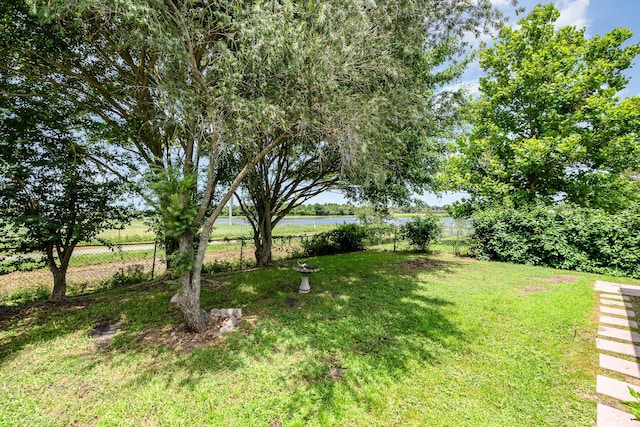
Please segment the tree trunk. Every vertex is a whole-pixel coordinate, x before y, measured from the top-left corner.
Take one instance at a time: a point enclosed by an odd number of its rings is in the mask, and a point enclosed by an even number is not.
[[[200,289],[201,285],[200,280],[201,263],[197,260],[191,269],[183,267],[177,266],[180,270],[180,282],[182,287],[171,299],[171,303],[183,314],[187,328],[192,331],[199,332],[207,329],[211,323],[211,318],[208,313],[201,308],[200,303]],[[194,236],[187,233],[179,238],[179,250],[184,254],[189,254],[188,259],[193,260]]]
[[[55,302],[61,301],[66,298],[66,290],[67,286],[66,281],[66,274],[67,266],[57,268],[53,267],[51,270],[53,275],[54,285],[50,301]]]
[[[254,233],[255,252],[256,264],[259,266],[264,266],[272,263],[272,231],[271,214],[269,204],[265,204],[268,205],[259,214],[258,226]]]
[[[262,229],[256,233],[254,231],[254,242],[256,247],[255,251],[256,265],[261,266],[270,265],[272,262],[272,239],[271,230],[270,226]]]
[[[165,236],[164,241],[165,250],[166,264],[167,271],[169,271],[172,267],[171,259],[171,255],[175,253],[179,248],[179,244],[178,240],[172,237]]]
[[[53,290],[49,300],[53,302],[57,302],[66,298],[66,291],[67,287],[66,280],[66,275],[71,255],[77,242],[74,242],[66,247],[61,248],[58,252],[60,256],[58,260],[59,266],[56,262],[56,259],[54,255],[54,247],[53,245],[46,247],[47,264],[53,276],[54,282]]]

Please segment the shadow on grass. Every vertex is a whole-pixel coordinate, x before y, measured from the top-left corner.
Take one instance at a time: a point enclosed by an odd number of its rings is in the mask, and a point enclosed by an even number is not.
[[[128,327],[135,330],[153,325],[179,321],[179,315],[169,306],[168,302],[175,289],[164,283],[156,281],[155,283],[144,283],[111,289],[91,294],[72,297],[58,303],[44,302],[20,306],[0,306],[0,330],[4,336],[0,341],[0,366],[26,346],[45,342],[82,331],[89,333],[98,323],[115,322],[124,316]]]
[[[167,383],[173,382],[176,368],[183,371],[180,381],[181,387],[195,387],[207,376],[217,372],[241,370],[255,363],[273,367],[283,384],[290,386],[290,402],[285,412],[300,413],[296,401],[312,394],[324,410],[335,411],[334,393],[336,387],[347,390],[367,406],[367,396],[358,397],[363,384],[394,380],[408,373],[417,365],[442,363],[447,355],[465,345],[465,336],[448,318],[448,312],[457,302],[435,297],[428,278],[434,275],[445,275],[459,269],[462,263],[455,261],[410,261],[422,256],[414,254],[359,253],[306,260],[322,269],[311,277],[311,294],[297,295],[300,274],[288,268],[270,268],[237,274],[223,284],[227,292],[221,292],[219,287],[203,288],[202,303],[205,308],[242,307],[245,313],[240,329],[209,347],[198,349],[187,355],[158,360],[155,368],[133,372],[128,387],[139,387],[162,376]],[[63,335],[90,330],[100,322],[116,320],[124,315],[126,319],[119,338],[122,347],[105,352],[100,356],[115,364],[110,352],[157,352],[158,348],[142,345],[137,338],[144,329],[180,323],[180,318],[168,303],[175,288],[158,283],[155,287],[135,286],[107,291],[100,295],[73,298],[63,306],[41,305],[23,309],[3,319],[2,327],[15,327],[15,331],[0,343],[0,364],[27,345],[44,342]],[[286,362],[285,367],[276,365],[275,359]],[[290,305],[291,299],[296,299],[299,304]]]

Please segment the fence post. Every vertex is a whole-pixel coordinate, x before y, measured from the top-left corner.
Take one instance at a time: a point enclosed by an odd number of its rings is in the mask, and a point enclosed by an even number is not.
[[[154,247],[153,260],[151,272],[151,280],[154,280],[155,268],[156,259],[157,247],[157,239],[155,239],[154,242]]]
[[[241,237],[241,243],[240,260],[240,270],[243,270],[243,253],[244,243],[244,239],[245,238]]]
[[[397,228],[399,228],[395,225],[393,225],[393,250],[394,254],[396,252],[397,238]]]

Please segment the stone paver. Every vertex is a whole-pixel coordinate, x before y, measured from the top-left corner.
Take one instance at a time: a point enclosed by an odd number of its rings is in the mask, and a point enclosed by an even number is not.
[[[598,280],[597,280],[594,285],[596,289],[601,288],[615,289],[628,290],[635,290],[640,291],[640,285],[623,284]]]
[[[637,297],[640,296],[640,290],[638,289],[633,288],[621,287],[621,293],[622,295],[631,296]]]
[[[640,347],[625,343],[596,338],[596,345],[597,349],[614,353],[623,354],[636,357],[636,358],[640,356]]]
[[[626,378],[635,378],[640,379],[640,365],[637,361],[640,357],[640,346],[632,343],[640,343],[640,333],[615,327],[607,326],[602,324],[614,325],[629,328],[638,328],[638,322],[629,318],[636,318],[635,312],[626,308],[633,309],[629,296],[640,296],[640,286],[601,281],[597,281],[594,285],[595,289],[600,292],[600,312],[607,315],[600,316],[600,326],[598,330],[598,335],[603,337],[612,338],[619,341],[600,338],[596,338],[596,348],[601,351],[626,355],[634,357],[635,361],[627,360],[607,354],[599,354],[599,364],[601,369],[621,374]],[[640,422],[635,420],[633,415],[598,402],[596,427],[640,427]],[[629,388],[640,392],[640,387],[599,374],[596,381],[596,393],[622,401],[636,400],[629,394]]]
[[[603,323],[611,325],[622,326],[633,328],[638,328],[638,323],[635,321],[621,318],[617,317],[605,316],[600,316],[600,323]]]
[[[600,293],[600,297],[603,298],[615,300],[619,300],[630,301],[630,299],[628,296],[624,296],[618,293],[614,294],[604,293]]]
[[[632,377],[636,378],[640,378],[640,365],[636,362],[632,362],[627,360],[612,356],[603,354],[600,353],[599,360],[600,367],[611,371],[616,372]]]
[[[610,378],[602,375],[597,375],[596,392],[622,401],[629,401],[633,399],[629,392],[629,386],[636,391],[640,392],[640,387],[621,381]]]
[[[632,304],[629,302],[624,301],[612,300],[601,298],[600,301],[601,304],[605,305],[621,307],[632,308]]]
[[[637,342],[640,343],[640,334],[633,331],[616,328],[605,326],[600,326],[598,330],[599,335],[611,338],[633,342]]]
[[[640,422],[632,420],[636,417],[631,414],[619,410],[603,404],[597,404],[597,419],[596,423],[597,427],[640,427]]]
[[[599,306],[600,310],[602,313],[615,315],[625,317],[636,317],[635,313],[633,311],[605,306]]]

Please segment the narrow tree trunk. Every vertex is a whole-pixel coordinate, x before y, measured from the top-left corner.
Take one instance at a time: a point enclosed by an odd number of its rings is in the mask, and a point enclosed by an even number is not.
[[[256,248],[255,252],[256,264],[260,266],[268,265],[272,263],[272,230],[270,206],[266,204],[259,217],[257,230],[254,230],[254,241]]]
[[[272,261],[272,237],[270,225],[264,229],[261,229],[258,233],[254,233],[254,240],[256,248],[255,251],[256,264],[259,266],[271,265]]]
[[[196,259],[196,263],[190,269],[185,266],[175,266],[181,268],[179,277],[182,288],[171,299],[171,303],[181,312],[184,317],[187,328],[192,331],[199,332],[207,329],[211,323],[211,319],[208,313],[201,308],[200,303],[200,289],[201,285],[200,280],[201,263]],[[189,254],[188,260],[193,260],[194,236],[189,234],[179,237],[179,250],[184,254]]]
[[[63,249],[62,255],[58,261],[59,265],[56,263],[56,259],[54,255],[54,249],[53,245],[46,248],[47,262],[49,268],[52,274],[54,281],[53,291],[49,300],[53,302],[57,302],[66,298],[66,291],[67,287],[66,280],[66,275],[71,255],[71,254],[75,246],[75,243]]]
[[[66,280],[66,271],[67,269],[66,266],[63,268],[53,268],[52,271],[54,281],[54,285],[50,301],[55,302],[61,301],[66,298],[66,291],[67,287]]]

